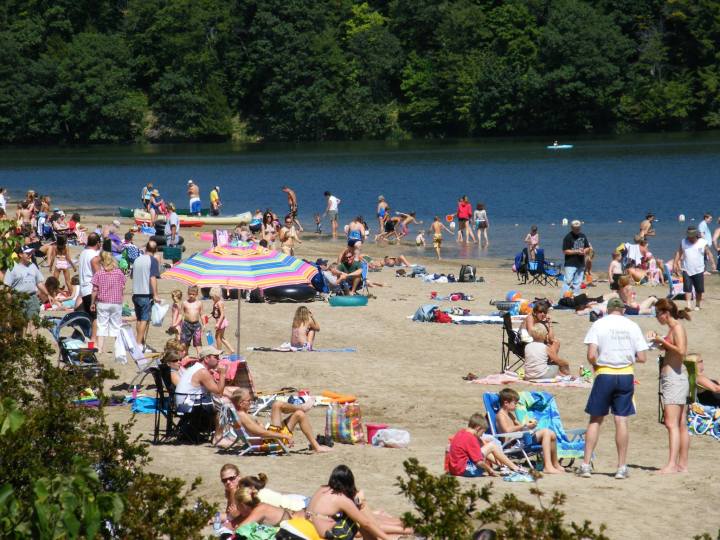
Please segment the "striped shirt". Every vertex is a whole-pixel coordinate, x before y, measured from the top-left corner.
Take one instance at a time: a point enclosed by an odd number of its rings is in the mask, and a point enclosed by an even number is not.
[[[93,275],[92,280],[93,289],[97,291],[96,298],[96,302],[115,304],[122,304],[124,289],[126,278],[124,274],[120,269],[116,268],[109,272],[105,271],[101,267],[98,272]]]

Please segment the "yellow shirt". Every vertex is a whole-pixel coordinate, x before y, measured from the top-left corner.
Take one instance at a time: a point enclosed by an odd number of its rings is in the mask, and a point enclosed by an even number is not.
[[[209,196],[210,200],[211,205],[212,204],[216,203],[219,199],[219,195],[216,190],[212,189]]]

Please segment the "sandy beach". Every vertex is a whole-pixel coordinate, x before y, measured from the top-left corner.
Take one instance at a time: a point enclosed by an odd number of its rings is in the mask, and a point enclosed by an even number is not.
[[[421,304],[429,303],[431,290],[441,295],[460,290],[475,297],[475,301],[456,303],[478,315],[491,312],[490,299],[502,299],[508,289],[521,290],[526,298],[546,296],[556,301],[560,290],[551,287],[519,286],[506,261],[483,259],[472,261],[485,283],[426,284],[417,279],[395,277],[395,268],[371,274],[371,279],[385,286],[370,288],[374,296],[364,308],[332,308],[326,301],[308,304],[321,326],[315,347],[357,347],[356,353],[274,353],[245,351],[247,346],[276,346],[289,339],[295,304],[242,304],[242,353],[247,359],[258,390],[265,391],[291,386],[319,393],[325,389],[358,395],[365,422],[380,422],[409,431],[413,440],[407,450],[337,444],[329,455],[295,453],[285,457],[240,457],[220,454],[209,445],[150,445],[151,470],[192,481],[196,477],[203,478],[197,494],[224,507],[223,491],[217,475],[222,463],[234,462],[244,474],[266,473],[273,490],[309,494],[326,481],[333,466],[344,462],[353,469],[358,485],[366,491],[370,506],[398,514],[411,508],[395,486],[404,459],[415,456],[434,473],[441,474],[447,437],[465,425],[472,412],[483,412],[482,393],[502,388],[469,383],[461,378],[470,371],[482,376],[499,372],[502,326],[417,323],[408,319]],[[688,538],[708,530],[713,535],[720,522],[714,505],[720,473],[715,460],[720,443],[709,437],[691,437],[690,472],[684,475],[658,476],[653,473],[667,460],[667,430],[657,422],[657,353],[651,353],[647,364],[637,366],[636,402],[638,413],[630,422],[630,479],[615,481],[614,429],[610,421],[603,426],[592,479],[581,479],[572,474],[542,477],[537,484],[544,492],[563,491],[568,498],[565,508],[569,521],[591,520],[596,527],[605,522],[609,538]],[[720,377],[720,364],[713,345],[720,320],[717,276],[709,277],[704,307],[687,326],[690,350],[704,355],[708,374]],[[570,361],[574,374],[586,360],[582,340],[590,324],[587,317],[564,311],[554,311],[555,333],[562,343],[561,356]],[[554,393],[566,428],[587,426],[584,410],[589,388],[541,388]],[[346,242],[307,240],[297,249],[297,256],[313,260],[320,256],[335,259]],[[433,271],[457,274],[463,261],[409,258]],[[133,379],[135,365],[118,365],[107,351],[99,360],[119,373],[118,381],[108,381],[107,387]],[[497,495],[509,490],[527,499],[531,485],[493,481]],[[138,415],[134,431],[148,441],[152,434],[152,415]],[[184,230],[188,255],[209,245],[195,236],[196,230]],[[109,421],[125,421],[132,415],[127,405],[107,408]],[[148,342],[160,351],[166,339],[164,328],[151,327]],[[324,432],[324,409],[316,407],[310,414],[316,434]],[[171,290],[187,288],[174,281],[160,280],[160,295],[169,301]],[[236,303],[226,302],[230,323],[228,338],[234,344]],[[364,252],[372,256],[397,253],[397,248],[368,245]],[[667,288],[637,287],[639,300],[653,294],[664,297]],[[661,329],[654,317],[633,317],[643,330]],[[608,292],[607,283],[599,283],[591,295]],[[295,449],[305,448],[304,438],[298,432]],[[462,484],[485,484],[492,480],[462,480]],[[86,223],[104,223],[109,219],[88,217]],[[537,389],[523,384],[512,385],[517,390]],[[129,303],[131,287],[129,281],[124,293]],[[600,256],[596,266],[604,268],[607,262]],[[146,240],[138,234],[136,244],[142,246]],[[205,302],[205,312],[209,314],[211,302]]]

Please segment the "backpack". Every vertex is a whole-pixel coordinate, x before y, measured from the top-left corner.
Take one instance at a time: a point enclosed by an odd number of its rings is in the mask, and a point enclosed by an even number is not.
[[[476,270],[474,266],[470,265],[462,265],[459,274],[459,282],[476,282]]]

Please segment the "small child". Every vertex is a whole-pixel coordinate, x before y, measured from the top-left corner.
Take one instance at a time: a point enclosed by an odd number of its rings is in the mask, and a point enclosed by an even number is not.
[[[291,340],[291,347],[302,348],[308,350],[312,350],[315,334],[320,331],[319,325],[315,320],[311,311],[306,306],[301,306],[296,309],[292,325]]]
[[[316,227],[316,234],[321,235],[322,233],[322,225],[321,216],[319,213],[315,213],[314,216],[314,220]]]
[[[182,303],[182,313],[183,319],[182,324],[180,341],[188,345],[192,344],[196,348],[196,353],[199,357],[199,349],[202,344],[202,332],[204,328],[202,304],[198,298],[200,289],[196,286],[190,286],[187,293],[188,295],[187,300]]]
[[[216,320],[215,333],[215,341],[228,349],[230,354],[234,354],[234,350],[224,337],[225,330],[229,323],[226,317],[224,302],[222,299],[222,294],[219,288],[215,287],[210,290],[209,295],[213,303],[212,312],[212,317]]]
[[[491,476],[497,476],[489,461],[491,459],[497,464],[505,466],[515,472],[527,472],[509,460],[495,440],[483,440],[483,435],[486,431],[488,426],[484,416],[478,412],[470,417],[467,428],[461,429],[451,438],[445,461],[445,469],[450,475],[468,477],[479,477],[486,473]]]
[[[519,401],[519,394],[514,390],[510,388],[504,388],[499,392],[500,408],[496,416],[497,428],[503,433],[509,433],[521,431],[530,431],[535,429],[537,425],[536,420],[530,420],[523,424],[519,423],[514,413]],[[564,469],[559,463],[557,453],[557,438],[555,433],[549,429],[541,429],[533,432],[532,439],[542,445],[543,450],[544,472],[548,474],[565,473]]]
[[[415,240],[416,244],[416,246],[419,246],[426,247],[426,243],[423,230],[422,232],[421,230],[417,235]]]
[[[173,302],[171,314],[171,324],[167,331],[167,334],[179,336],[182,328],[183,317],[182,316],[182,291],[178,289],[172,291],[171,296]]]

